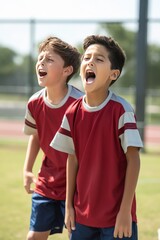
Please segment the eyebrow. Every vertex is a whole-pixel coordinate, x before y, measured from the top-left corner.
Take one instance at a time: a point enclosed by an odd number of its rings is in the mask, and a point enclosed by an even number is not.
[[[103,54],[97,53],[93,55],[97,56],[95,57],[100,57],[105,58],[105,56]],[[83,57],[86,56],[88,56],[89,54],[89,56],[93,54],[91,53],[84,53]]]
[[[44,56],[45,54],[45,56],[50,58],[53,57],[50,53],[48,54],[46,54],[40,53],[39,56],[40,57]]]

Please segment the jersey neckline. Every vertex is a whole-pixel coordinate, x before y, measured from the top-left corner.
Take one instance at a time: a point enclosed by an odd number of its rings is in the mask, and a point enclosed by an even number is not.
[[[105,102],[103,102],[98,106],[96,106],[92,107],[88,105],[85,101],[85,97],[86,95],[83,96],[82,100],[82,104],[85,109],[90,112],[93,112],[101,110],[104,106],[106,106],[109,101],[110,100],[112,95],[112,91],[109,90],[109,93],[107,97],[104,101]]]
[[[63,98],[59,104],[53,104],[49,102],[46,96],[46,89],[44,89],[43,96],[44,101],[47,106],[51,108],[59,108],[63,106],[66,102],[68,99],[70,95],[72,90],[72,86],[68,84],[68,91],[64,98]]]

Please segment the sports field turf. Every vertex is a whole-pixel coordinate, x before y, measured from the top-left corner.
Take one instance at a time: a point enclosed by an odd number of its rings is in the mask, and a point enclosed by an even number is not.
[[[18,140],[0,139],[0,164],[1,162],[0,171],[1,180],[0,189],[0,240],[20,240],[25,239],[28,228],[30,209],[30,195],[27,195],[23,187],[22,174],[23,165],[27,143],[26,140]],[[157,229],[160,228],[160,150],[155,150],[148,150],[145,154],[141,152],[141,169],[140,176],[137,189],[137,193],[139,228],[139,240],[157,240]],[[48,239],[63,240],[68,240],[67,233],[66,230],[63,235],[52,236]],[[38,170],[40,162],[40,155],[35,166],[35,173]]]

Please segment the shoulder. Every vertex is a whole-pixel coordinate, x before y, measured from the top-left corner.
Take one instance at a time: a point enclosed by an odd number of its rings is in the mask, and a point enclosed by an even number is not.
[[[119,96],[114,93],[112,93],[112,95],[111,100],[115,103],[126,112],[134,112],[134,110],[130,103],[125,99],[120,96]]]
[[[35,100],[42,98],[45,92],[45,89],[44,88],[40,90],[33,94],[29,99],[28,103],[33,102]]]
[[[76,112],[77,110],[78,108],[79,110],[80,105],[81,107],[82,101],[83,96],[81,96],[73,102],[71,103],[66,112],[66,114],[72,114]]]
[[[84,92],[83,92],[77,88],[71,85],[70,84],[71,89],[70,96],[76,99],[84,95]]]

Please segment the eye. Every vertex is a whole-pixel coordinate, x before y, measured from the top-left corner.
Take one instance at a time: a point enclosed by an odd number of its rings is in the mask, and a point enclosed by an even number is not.
[[[103,62],[103,59],[99,58],[97,58],[98,63],[99,62]]]
[[[88,56],[84,56],[83,59],[85,61],[87,61],[91,58]]]
[[[54,60],[51,58],[47,58],[47,61],[53,62]]]
[[[38,61],[40,61],[44,58],[42,56],[38,58]]]

